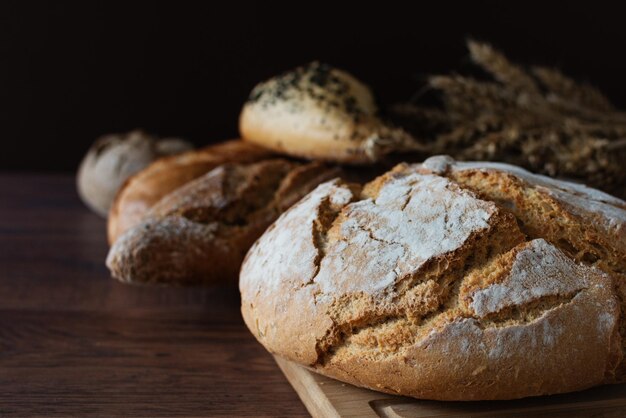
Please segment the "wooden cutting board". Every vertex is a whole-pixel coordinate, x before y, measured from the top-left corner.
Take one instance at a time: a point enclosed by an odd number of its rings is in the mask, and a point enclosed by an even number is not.
[[[516,418],[528,417],[547,418],[577,418],[581,417],[608,418],[626,418],[626,385],[610,385],[591,389],[581,392],[511,401],[469,402],[447,402],[425,401],[390,395],[356,387],[319,375],[291,362],[275,357],[277,363],[313,417],[357,417],[361,418],[376,417],[402,418],[406,417],[425,418],[479,417]]]

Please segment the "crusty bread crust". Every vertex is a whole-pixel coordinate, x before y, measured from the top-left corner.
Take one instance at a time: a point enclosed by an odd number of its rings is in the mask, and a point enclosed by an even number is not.
[[[188,152],[178,155],[159,159],[141,171],[127,179],[118,192],[114,200],[109,213],[107,229],[109,245],[113,243],[123,232],[140,222],[150,208],[164,196],[186,183],[204,174],[222,164],[232,162],[248,163],[270,158],[274,155],[271,151],[240,140],[231,140],[219,144],[208,146],[202,149]]]
[[[348,73],[317,62],[313,62],[259,84],[252,92],[240,115],[240,133],[244,140],[294,157],[355,164],[371,163],[391,152],[418,149],[418,144],[403,130],[384,123],[377,115],[377,108],[372,93],[369,88]]]
[[[211,283],[236,280],[243,258],[252,244],[277,217],[282,212],[319,184],[337,175],[338,170],[327,167],[320,163],[303,164],[280,159],[274,159],[247,164],[224,164],[166,195],[150,209],[143,220],[120,236],[111,248],[106,261],[112,276],[124,282],[182,284]]]
[[[250,249],[240,273],[243,318],[257,339],[270,351],[342,381],[390,393],[440,400],[508,399],[565,392],[624,380],[624,299],[620,287],[624,286],[626,203],[595,190],[534,175],[515,167],[497,164],[459,163],[441,156],[417,165],[401,165],[362,188],[337,181],[324,183],[281,216]],[[595,241],[574,240],[576,233]]]

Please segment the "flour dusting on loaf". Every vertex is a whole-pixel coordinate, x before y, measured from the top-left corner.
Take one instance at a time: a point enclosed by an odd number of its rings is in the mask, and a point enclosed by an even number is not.
[[[350,204],[343,209],[341,228],[336,232],[338,236],[329,243],[316,280],[322,293],[328,294],[337,291],[375,293],[395,284],[396,279],[415,272],[428,260],[453,251],[462,246],[470,235],[488,228],[488,220],[495,211],[495,205],[477,199],[469,192],[460,189],[446,179],[435,176],[412,173],[392,178],[382,186],[376,199],[366,199]],[[358,265],[350,261],[355,259],[362,260]],[[352,248],[345,248],[346,243],[350,243]]]
[[[546,296],[568,296],[589,286],[589,267],[576,264],[556,248],[542,239],[532,241],[517,253],[510,272],[503,281],[475,292],[472,296],[471,307],[479,317],[484,317],[489,314],[497,312],[504,308],[521,305]],[[598,271],[597,274],[604,274]]]

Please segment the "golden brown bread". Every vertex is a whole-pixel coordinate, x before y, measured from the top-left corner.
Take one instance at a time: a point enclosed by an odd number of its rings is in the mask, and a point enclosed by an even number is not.
[[[240,132],[244,140],[296,157],[345,163],[362,164],[378,161],[387,154],[396,151],[416,150],[419,145],[403,130],[389,125],[380,119],[373,95],[369,88],[348,73],[318,62],[314,62],[273,78],[256,86],[252,92],[240,115]]]
[[[338,170],[327,167],[320,163],[305,164],[279,159],[274,159],[248,164],[224,164],[168,194],[152,207],[143,220],[120,236],[111,248],[106,261],[113,277],[125,282],[144,283],[150,282],[175,284],[208,283],[229,280],[236,280],[243,257],[252,244],[278,215],[319,184],[337,175]]]
[[[258,161],[272,157],[273,152],[240,140],[231,140],[219,144],[208,146],[202,149],[188,152],[175,156],[159,159],[127,180],[119,190],[111,207],[107,227],[109,244],[113,244],[117,237],[140,221],[151,206],[167,194],[186,183],[206,173],[219,165],[230,162],[238,162],[245,163]]]
[[[626,202],[593,189],[532,174],[514,166],[490,163],[458,163],[447,157],[435,157],[416,165],[402,165],[362,187],[335,181],[324,183],[282,215],[251,248],[241,268],[242,315],[251,331],[268,350],[331,377],[384,392],[440,400],[508,399],[578,390],[595,385],[626,380],[624,311],[626,278]]]

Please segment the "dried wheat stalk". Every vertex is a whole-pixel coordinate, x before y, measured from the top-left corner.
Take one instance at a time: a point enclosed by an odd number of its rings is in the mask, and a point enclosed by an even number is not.
[[[440,94],[443,108],[426,107],[413,103],[393,107],[390,112],[393,119],[423,141],[428,143],[433,153],[446,153],[460,159],[507,161],[547,175],[575,179],[622,196],[626,195],[626,113],[616,110],[601,92],[589,85],[576,82],[554,69],[537,67],[527,70],[510,62],[506,57],[487,44],[469,41],[468,46],[472,61],[492,76],[493,81],[484,81],[458,75],[432,76],[427,84]]]

